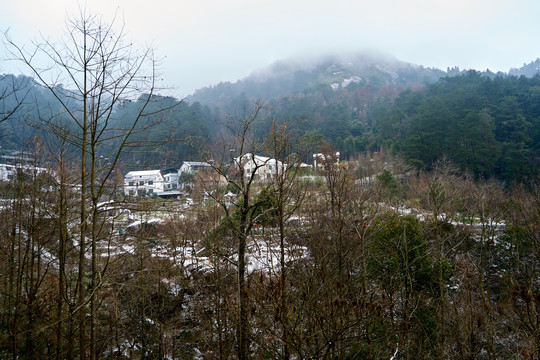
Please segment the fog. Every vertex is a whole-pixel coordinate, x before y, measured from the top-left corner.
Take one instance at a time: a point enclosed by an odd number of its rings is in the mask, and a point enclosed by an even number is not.
[[[178,96],[188,95],[198,88],[226,81],[236,81],[283,58],[307,59],[330,53],[349,54],[369,48],[410,63],[443,69],[455,66],[480,70],[505,71],[531,61],[540,56],[540,42],[536,41],[540,30],[540,3],[534,0],[518,0],[511,3],[501,0],[455,1],[429,0],[400,1],[396,0],[360,1],[337,0],[333,2],[298,0],[292,2],[283,0],[181,1],[162,1],[156,2],[117,0],[93,0],[85,5],[90,12],[102,14],[105,20],[112,19],[117,13],[117,24],[124,24],[128,39],[142,46],[149,44],[156,48],[156,53],[162,60],[161,65],[163,85],[173,88],[172,93]],[[1,31],[7,31],[19,44],[28,44],[40,34],[54,41],[61,35],[65,16],[78,13],[78,5],[71,0],[57,0],[52,3],[31,0],[4,3],[0,17]],[[21,72],[21,66],[3,61],[0,67],[4,72]],[[310,66],[309,62],[295,60],[295,66]]]

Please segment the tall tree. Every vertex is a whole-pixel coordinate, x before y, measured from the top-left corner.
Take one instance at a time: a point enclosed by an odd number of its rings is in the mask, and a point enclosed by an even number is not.
[[[295,136],[289,124],[283,124],[279,125],[273,122],[270,137],[270,152],[275,160],[276,169],[272,181],[271,189],[274,201],[275,224],[278,229],[279,255],[279,298],[277,308],[282,329],[281,340],[282,345],[281,354],[283,359],[290,359],[289,341],[290,325],[289,305],[290,295],[287,289],[288,272],[287,263],[291,261],[292,250],[288,246],[286,238],[290,233],[286,226],[288,221],[298,210],[307,194],[306,189],[297,180],[301,171],[301,156],[292,151],[295,144]]]
[[[239,360],[244,360],[250,358],[250,341],[251,331],[249,322],[250,306],[250,298],[247,281],[247,248],[252,229],[255,224],[259,208],[266,199],[255,198],[260,169],[265,166],[267,161],[263,163],[257,160],[256,153],[264,151],[265,146],[258,141],[254,132],[265,110],[263,101],[259,100],[253,104],[245,104],[241,116],[230,119],[226,126],[228,131],[220,149],[214,152],[213,156],[214,160],[210,161],[214,170],[237,195],[236,201],[232,204],[223,196],[224,192],[218,192],[211,194],[216,202],[220,204],[225,213],[224,222],[229,234],[236,242],[237,293],[238,300],[236,333],[237,339],[237,355]]]
[[[27,67],[39,83],[47,89],[61,106],[64,113],[62,117],[55,116],[43,120],[43,126],[54,135],[63,138],[77,150],[79,197],[78,251],[77,306],[79,326],[79,359],[85,359],[89,354],[92,359],[96,359],[96,310],[98,303],[96,298],[105,266],[100,270],[97,257],[97,242],[106,235],[100,216],[99,202],[108,195],[108,187],[119,163],[121,153],[134,144],[130,142],[132,135],[145,129],[147,125],[143,120],[155,89],[156,65],[152,49],[136,50],[131,43],[125,41],[122,26],[117,32],[114,19],[111,25],[103,21],[101,17],[94,16],[81,9],[78,15],[66,21],[66,33],[61,42],[55,43],[45,38],[30,49],[17,45],[8,36],[7,40],[12,55]],[[130,120],[119,127],[113,121],[114,110],[125,100],[139,97],[140,106]],[[39,61],[44,58],[50,61],[45,68]],[[90,263],[88,267],[86,255],[90,249]],[[90,321],[87,330],[87,317]],[[87,345],[87,332],[90,336]]]

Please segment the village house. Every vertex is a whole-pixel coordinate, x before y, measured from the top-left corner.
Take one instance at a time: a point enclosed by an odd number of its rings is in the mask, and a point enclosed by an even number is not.
[[[15,166],[6,164],[0,164],[0,180],[3,181],[9,181],[14,179],[17,172],[17,170]]]
[[[252,175],[256,181],[267,181],[275,177],[278,171],[283,171],[285,166],[281,161],[267,157],[247,153],[241,157],[235,158],[234,161],[235,165],[243,169],[243,173],[246,179],[250,179]]]
[[[48,170],[44,168],[37,167],[30,165],[19,164],[15,165],[9,164],[0,164],[0,181],[10,181],[16,178],[17,174],[23,174],[26,176],[36,176],[42,173],[46,173]],[[49,171],[50,174],[54,176],[52,172]]]
[[[137,196],[151,196],[164,191],[166,183],[164,176],[160,170],[146,170],[142,171],[132,171],[127,173],[124,180],[124,191],[126,195]]]
[[[209,162],[184,161],[178,172],[179,178],[180,188],[184,188],[187,186],[193,186],[196,182],[204,188],[208,188],[217,185],[223,185],[226,183],[225,178],[216,171]]]
[[[178,172],[178,173],[180,177],[183,173],[187,173],[194,174],[200,171],[201,170],[205,171],[206,170],[211,170],[211,166],[210,164],[206,162],[184,161]]]
[[[340,162],[340,152],[335,152],[335,154],[327,154],[319,153],[313,154],[313,158],[314,166],[315,171],[323,170],[325,167],[331,164],[338,166]]]
[[[211,166],[209,163],[205,162],[188,161],[184,161],[182,165],[178,171],[179,187],[183,189],[187,187],[192,187],[194,181],[196,176],[202,176],[206,172],[210,172]]]
[[[179,173],[178,169],[174,168],[170,168],[161,171],[162,174],[164,179],[164,192],[176,190],[178,187],[178,183]]]

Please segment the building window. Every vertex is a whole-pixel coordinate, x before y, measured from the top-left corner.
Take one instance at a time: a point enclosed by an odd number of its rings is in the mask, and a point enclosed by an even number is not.
[[[134,186],[134,182],[132,181],[130,181],[129,184],[129,186]]]
[[[151,194],[153,193],[153,189],[148,189],[148,193]]]
[[[144,181],[140,181],[139,184],[140,185],[144,185]]]
[[[129,195],[135,195],[135,190],[129,190]]]
[[[153,181],[151,180],[149,180],[148,183],[148,185],[153,185]]]

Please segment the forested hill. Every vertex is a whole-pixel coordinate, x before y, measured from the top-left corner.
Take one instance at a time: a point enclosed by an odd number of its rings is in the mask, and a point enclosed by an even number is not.
[[[257,70],[247,77],[234,83],[226,82],[200,89],[187,101],[198,101],[205,104],[223,107],[231,100],[243,94],[250,98],[260,98],[268,100],[295,93],[311,92],[322,86],[330,86],[334,88],[346,88],[350,83],[360,87],[368,86],[376,91],[382,87],[401,88],[437,81],[441,76],[446,76],[445,72],[437,69],[427,68],[400,61],[387,55],[364,53],[345,55],[331,55],[302,59],[290,59],[278,61],[266,68]]]
[[[125,161],[142,166],[179,166],[183,160],[200,160],[200,150],[213,141],[227,115],[240,112],[245,105],[260,97],[266,100],[270,113],[261,118],[258,135],[261,140],[267,135],[271,121],[293,124],[303,137],[303,150],[307,153],[320,151],[321,144],[328,144],[343,153],[343,159],[350,159],[365,152],[377,151],[382,147],[399,155],[415,166],[427,169],[439,158],[446,157],[480,177],[494,177],[508,182],[521,181],[538,174],[540,152],[540,77],[512,76],[502,73],[463,71],[453,67],[446,72],[403,63],[389,58],[375,60],[359,56],[355,58],[326,57],[323,62],[281,62],[234,84],[222,84],[198,91],[193,98],[183,101],[167,97],[155,96],[151,105],[157,109],[162,105],[170,110],[158,114],[154,131],[139,134],[141,142],[158,144],[165,139],[172,140],[147,152],[135,152]],[[47,90],[23,76],[3,75],[0,80],[2,114],[7,114],[21,101],[23,106],[0,125],[2,150],[18,150],[37,133],[47,137],[47,133],[28,124],[62,116],[56,101]],[[129,101],[117,109],[115,115],[117,119],[127,118],[138,101]],[[512,72],[530,74],[540,59]]]
[[[327,55],[303,59],[295,58],[278,61],[265,68],[259,69],[243,79],[233,82],[225,82],[199,89],[185,100],[192,102],[200,102],[211,107],[225,108],[240,97],[257,98],[272,100],[292,94],[313,92],[325,86],[329,86],[335,90],[341,88],[347,88],[351,83],[356,87],[368,87],[372,90],[388,89],[399,90],[406,88],[416,88],[423,85],[437,82],[440,78],[465,74],[468,70],[461,70],[457,67],[448,67],[445,71],[404,62],[388,55],[364,52],[346,55]],[[508,73],[500,72],[495,73],[487,69],[481,73],[489,77],[521,76],[534,77],[540,70],[540,58],[519,68],[511,68]]]
[[[537,177],[540,158],[540,75],[531,78],[523,77],[499,77],[491,78],[472,71],[467,74],[449,78],[445,78],[421,91],[405,91],[393,103],[379,104],[369,118],[376,142],[385,144],[404,156],[407,160],[420,166],[429,168],[432,163],[442,157],[446,157],[478,176],[487,177],[493,176],[507,181],[522,180],[528,177]]]
[[[446,157],[480,177],[495,177],[507,181],[522,180],[527,177],[537,175],[540,152],[539,147],[540,87],[538,75],[533,70],[540,65],[540,59],[513,71],[514,76],[503,73],[464,71],[457,68],[448,68],[446,72],[408,64],[389,58],[358,56],[351,58],[326,57],[317,62],[279,62],[234,84],[225,83],[198,91],[192,98],[228,113],[255,98],[262,97],[270,104],[273,112],[272,119],[295,124],[305,136],[310,151],[316,151],[320,143],[329,143],[342,152],[346,159],[366,151],[377,151],[382,146],[400,155],[416,166],[429,169],[432,163],[442,157]]]

